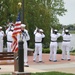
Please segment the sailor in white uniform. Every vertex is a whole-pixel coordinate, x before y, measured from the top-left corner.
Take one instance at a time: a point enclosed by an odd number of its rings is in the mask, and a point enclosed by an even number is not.
[[[8,24],[5,32],[7,36],[7,32],[8,33],[10,29],[14,29],[14,26],[12,24]]]
[[[24,53],[24,65],[25,67],[29,67],[28,62],[27,54],[28,46],[27,41],[31,40],[30,39],[30,37],[28,32],[29,31],[25,29],[26,25],[25,24],[21,24],[21,29],[22,33],[17,35],[18,42],[21,38],[23,40],[24,44],[23,43]]]
[[[57,62],[56,53],[57,55],[57,38],[61,36],[61,34],[57,32],[56,28],[54,31],[53,28],[51,28],[51,32],[50,37],[51,37],[50,48],[50,54],[49,61]]]
[[[12,52],[11,49],[12,42],[13,40],[12,36],[13,30],[15,28],[9,28],[11,29],[7,32],[6,36],[7,34],[7,52]]]
[[[37,53],[39,53],[39,62],[42,62],[42,40],[45,36],[42,29],[39,29],[38,31],[37,27],[35,31],[34,30],[35,40],[35,49],[33,59],[34,63],[35,62],[37,57]]]
[[[63,27],[62,38],[63,36],[62,48],[62,60],[68,59],[66,60],[70,61],[70,56],[71,44],[70,45],[72,35],[68,32],[70,31],[66,29],[65,31]],[[66,56],[67,53],[67,58]]]
[[[3,43],[4,31],[3,32],[1,25],[0,28],[0,52],[3,52]]]

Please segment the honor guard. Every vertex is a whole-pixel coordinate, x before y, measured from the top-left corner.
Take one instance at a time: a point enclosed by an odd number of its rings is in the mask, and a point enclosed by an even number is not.
[[[57,52],[57,38],[61,36],[60,32],[59,34],[58,32],[55,28],[54,31],[52,27],[51,29],[51,31],[50,38],[51,36],[50,48],[50,54],[49,61],[57,62],[56,56]]]
[[[21,24],[21,35],[20,33],[17,37],[19,42],[20,39],[22,39],[24,43],[23,45],[24,51],[24,65],[25,67],[29,67],[28,63],[27,52],[28,46],[27,41],[31,40],[30,39],[30,37],[28,31],[28,30],[25,29],[26,25],[25,24]]]
[[[42,40],[45,36],[42,29],[35,28],[37,29],[34,31],[35,39],[35,49],[33,59],[34,63],[35,62],[37,57],[37,53],[39,53],[39,62],[42,62]]]
[[[0,28],[0,52],[3,52],[3,43],[4,31],[3,32],[1,25]]]
[[[6,36],[7,34],[7,52],[12,52],[11,49],[12,42],[13,40],[12,36],[14,28],[9,28],[11,29],[7,32]]]
[[[5,32],[7,36],[7,34],[11,28],[13,29],[14,28],[14,24],[13,23],[9,23],[6,27],[6,31]]]
[[[68,59],[66,60],[70,61],[70,56],[71,44],[70,45],[72,35],[68,32],[70,31],[66,29],[65,31],[63,27],[62,35],[63,39],[62,46],[62,60]],[[67,57],[66,55],[67,53]]]

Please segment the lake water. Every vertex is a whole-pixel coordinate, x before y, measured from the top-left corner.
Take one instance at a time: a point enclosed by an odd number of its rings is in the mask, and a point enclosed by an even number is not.
[[[71,50],[75,50],[75,34],[70,34],[72,35],[71,42]],[[62,42],[58,43],[59,49],[61,49],[61,43]]]

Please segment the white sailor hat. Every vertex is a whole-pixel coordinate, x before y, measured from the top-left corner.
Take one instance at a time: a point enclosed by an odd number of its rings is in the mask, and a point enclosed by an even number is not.
[[[13,26],[11,29],[12,30],[14,30]]]
[[[26,27],[26,25],[25,24],[21,24],[21,27]]]
[[[57,32],[57,29],[53,30],[56,32]]]
[[[66,29],[65,32],[69,32],[70,31]]]
[[[41,32],[43,32],[43,30],[41,29],[38,30]]]
[[[1,25],[0,28],[1,29],[2,29]]]

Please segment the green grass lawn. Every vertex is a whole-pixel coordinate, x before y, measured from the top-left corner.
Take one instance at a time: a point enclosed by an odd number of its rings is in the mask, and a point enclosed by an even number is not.
[[[68,73],[56,72],[44,72],[42,73],[33,73],[30,75],[75,75],[75,74]]]
[[[75,75],[75,74],[69,73],[57,72],[43,72],[41,73],[31,73],[31,75]],[[0,74],[1,75],[13,75],[11,74]]]

